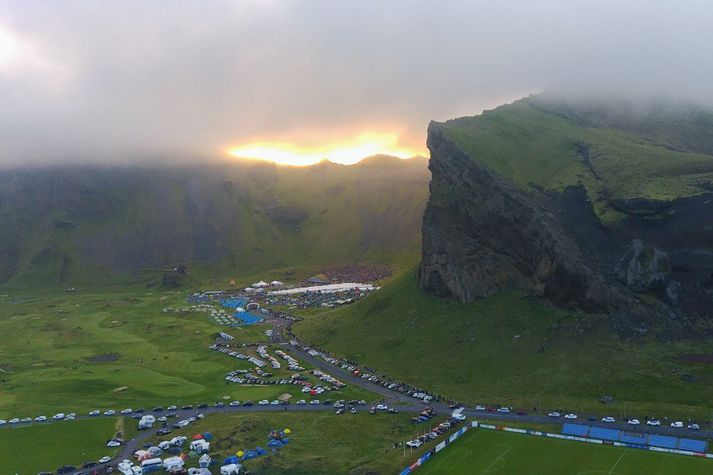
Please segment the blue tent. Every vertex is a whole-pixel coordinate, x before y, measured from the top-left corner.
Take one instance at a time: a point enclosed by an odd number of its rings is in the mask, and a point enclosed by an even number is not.
[[[209,441],[211,441],[213,437],[211,433],[207,432],[203,434],[203,436],[204,440]]]
[[[280,440],[276,439],[273,439],[268,442],[267,446],[273,448],[279,448],[283,446],[283,444]]]
[[[224,459],[223,464],[223,465],[238,464],[239,464],[239,459],[237,456],[233,455],[234,456],[230,456]]]
[[[260,447],[256,447],[255,450],[255,452],[259,455],[266,455],[267,453],[267,452],[264,448]]]

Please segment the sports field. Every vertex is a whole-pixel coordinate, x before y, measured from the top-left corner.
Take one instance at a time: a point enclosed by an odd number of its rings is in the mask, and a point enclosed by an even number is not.
[[[682,474],[692,475],[713,473],[713,460],[640,450],[553,439],[486,429],[473,429],[429,460],[416,473],[423,475],[497,474],[519,475],[666,475]]]

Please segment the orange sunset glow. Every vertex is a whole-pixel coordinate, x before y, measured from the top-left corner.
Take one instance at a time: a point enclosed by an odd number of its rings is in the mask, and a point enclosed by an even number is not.
[[[226,152],[231,156],[237,158],[260,160],[272,162],[283,165],[304,166],[316,164],[325,159],[335,163],[350,165],[358,162],[365,158],[376,155],[388,155],[404,159],[425,154],[422,150],[411,149],[398,143],[398,135],[391,133],[385,133],[367,132],[348,140],[313,146],[284,142],[257,142],[231,147]]]

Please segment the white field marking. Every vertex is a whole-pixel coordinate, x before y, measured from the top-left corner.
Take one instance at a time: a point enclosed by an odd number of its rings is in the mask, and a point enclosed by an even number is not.
[[[608,474],[608,475],[612,475],[614,472],[614,470],[616,467],[620,462],[623,457],[628,450],[629,449],[624,449],[624,450],[619,457],[614,465],[610,470]]]
[[[486,473],[499,461],[512,449],[512,446],[509,446],[502,454],[485,469],[481,474],[485,474]]]
[[[438,466],[445,461],[453,457],[454,452],[448,451],[444,455],[443,451],[451,445],[449,444],[440,451],[441,456],[435,456],[435,455],[431,458],[432,462],[427,464],[423,473],[425,475],[432,472]],[[465,456],[466,457],[470,456],[473,453],[469,451]],[[481,432],[474,432],[471,438],[475,436]],[[434,462],[433,459],[438,459]]]

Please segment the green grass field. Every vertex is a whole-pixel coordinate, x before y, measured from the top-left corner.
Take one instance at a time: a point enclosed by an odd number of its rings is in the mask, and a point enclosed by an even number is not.
[[[280,413],[211,415],[187,428],[171,433],[187,435],[209,431],[215,436],[210,450],[213,458],[219,460],[240,450],[250,449],[257,446],[266,447],[269,431],[288,428],[292,431],[289,444],[275,453],[246,462],[246,467],[254,474],[363,474],[395,474],[411,459],[408,450],[404,453],[403,447],[394,447],[395,443],[414,438],[418,428],[409,423],[410,414],[385,414],[369,415],[365,410],[355,415],[347,414],[339,416],[330,411],[325,413]],[[432,442],[427,447],[431,448],[436,444]],[[163,440],[155,437],[154,441]]]
[[[305,316],[305,320],[294,325],[294,332],[306,341],[378,370],[382,373],[447,396],[474,403],[510,404],[531,412],[534,406],[550,410],[557,408],[620,417],[624,415],[691,418],[707,423],[710,419],[713,396],[713,365],[688,363],[678,359],[682,354],[711,352],[707,341],[658,342],[652,339],[622,340],[613,335],[592,315],[580,316],[540,304],[517,293],[503,294],[468,304],[448,302],[426,295],[419,290],[416,275],[413,271],[395,279],[376,293],[349,307]],[[598,401],[605,395],[612,395],[616,402],[605,406]],[[681,375],[690,375],[696,382],[689,382]]]
[[[229,399],[247,400],[274,399],[285,392],[302,397],[298,387],[292,385],[242,386],[224,381],[225,373],[244,367],[246,363],[208,349],[216,332],[227,328],[213,324],[207,313],[178,314],[161,312],[165,306],[184,305],[185,295],[174,292],[145,292],[59,293],[8,296],[0,299],[0,393],[0,418],[50,416],[57,412],[85,413],[94,409],[114,409],[205,403]],[[266,342],[266,324],[244,329],[227,329],[240,342]],[[371,399],[367,392],[348,386],[341,398]],[[275,373],[276,377],[291,374],[285,368]]]
[[[492,473],[514,475],[692,475],[713,473],[713,460],[647,451],[561,440],[483,429],[473,429],[433,457],[416,472],[423,475],[463,475]]]
[[[86,420],[17,427],[0,427],[0,474],[5,475],[19,474],[24,475],[33,475],[40,471],[53,471],[65,464],[79,465],[87,461],[95,461],[106,455],[113,456],[116,450],[105,447],[106,440],[114,436],[117,430],[121,430],[124,418],[98,418]]]

